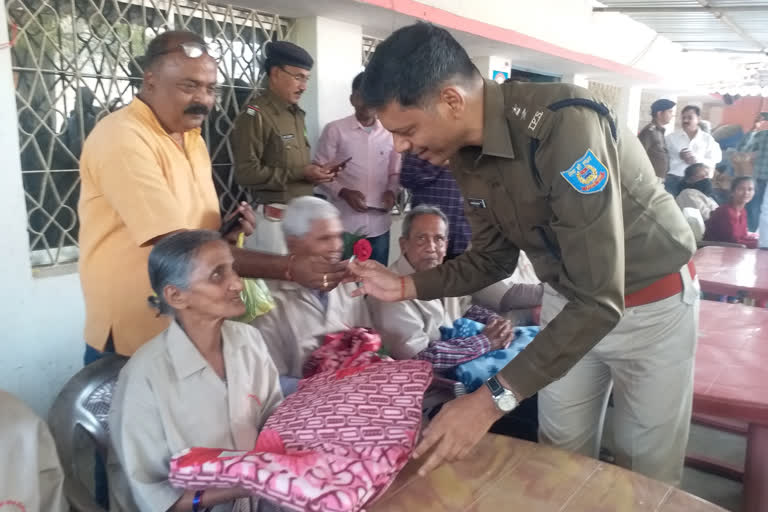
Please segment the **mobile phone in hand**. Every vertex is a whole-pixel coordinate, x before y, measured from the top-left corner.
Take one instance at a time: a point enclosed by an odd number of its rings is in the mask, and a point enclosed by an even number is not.
[[[226,235],[230,233],[235,227],[240,225],[240,220],[244,217],[241,215],[236,215],[224,222],[223,222],[219,230],[221,235]]]
[[[348,158],[336,164],[330,168],[330,171],[333,172],[337,173],[341,171],[346,164],[351,161],[352,157],[348,157]]]

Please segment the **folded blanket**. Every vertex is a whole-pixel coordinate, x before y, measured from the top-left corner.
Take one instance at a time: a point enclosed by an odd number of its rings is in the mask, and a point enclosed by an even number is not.
[[[303,367],[303,377],[307,378],[323,372],[364,365],[391,359],[379,354],[382,342],[379,334],[372,329],[366,328],[353,328],[347,330],[326,335],[321,346],[310,355]]]
[[[470,361],[458,365],[453,371],[451,377],[463,384],[467,392],[472,392],[479,388],[487,380],[495,375],[525,348],[539,332],[540,328],[536,326],[515,328],[513,337],[508,348],[492,351],[482,355]],[[442,340],[447,340],[453,338],[474,336],[482,332],[485,326],[478,322],[465,318],[459,318],[454,323],[453,327],[440,327]]]
[[[405,360],[345,368],[335,372],[325,372],[299,382],[298,390],[281,404],[267,421],[252,451],[226,451],[208,448],[190,448],[171,458],[169,479],[173,485],[190,489],[242,487],[286,509],[300,511],[335,512],[356,512],[385,491],[408,460],[421,427],[423,395],[432,379],[431,365],[423,361]]]

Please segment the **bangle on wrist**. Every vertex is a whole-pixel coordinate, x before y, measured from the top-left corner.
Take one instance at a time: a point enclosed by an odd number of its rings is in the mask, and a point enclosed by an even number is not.
[[[202,497],[205,491],[203,490],[199,490],[195,492],[192,503],[192,511],[195,512],[200,512],[201,508],[201,505]]]

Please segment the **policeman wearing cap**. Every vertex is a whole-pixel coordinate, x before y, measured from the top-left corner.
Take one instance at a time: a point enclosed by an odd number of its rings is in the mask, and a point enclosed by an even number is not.
[[[660,99],[653,102],[651,106],[651,111],[652,121],[639,132],[638,137],[648,155],[657,176],[663,181],[669,169],[669,156],[667,151],[665,135],[665,126],[670,123],[674,114],[674,108],[676,103],[667,99]]]
[[[297,104],[306,90],[314,60],[305,49],[286,41],[270,42],[266,48],[266,60],[264,65],[268,78],[268,89],[248,104],[236,121],[232,136],[235,165],[235,177],[238,184],[246,188],[254,199],[259,204],[267,222],[258,222],[254,233],[248,241],[247,247],[271,252],[284,253],[285,249],[278,223],[282,216],[282,205],[295,197],[312,194],[313,185],[331,181],[334,175],[332,168],[315,165],[310,162],[310,147],[305,128],[305,113]]]
[[[545,287],[541,317],[543,328],[529,346],[478,390],[447,403],[427,428],[413,456],[426,460],[419,471],[424,474],[444,462],[464,458],[496,420],[515,408],[520,401],[538,392],[540,442],[597,457],[600,445],[602,420],[612,386],[615,406],[613,415],[616,463],[665,482],[679,484],[690,425],[699,292],[690,261],[697,244],[675,200],[665,192],[635,135],[623,129],[609,108],[587,90],[570,84],[500,83],[484,79],[457,41],[445,29],[421,23],[399,29],[379,45],[367,66],[362,90],[365,103],[376,109],[381,123],[393,133],[395,149],[411,152],[437,166],[448,161],[462,193],[472,230],[471,249],[453,260],[426,271],[400,277],[373,261],[351,261],[347,266],[363,285],[355,293],[366,293],[386,302],[467,295],[510,275],[516,268],[519,251],[524,249]]]

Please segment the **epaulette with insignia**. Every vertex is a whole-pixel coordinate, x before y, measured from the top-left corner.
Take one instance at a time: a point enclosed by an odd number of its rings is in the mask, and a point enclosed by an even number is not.
[[[248,104],[246,110],[247,114],[251,116],[255,116],[256,114],[261,112],[261,111],[260,107]]]
[[[506,109],[507,117],[516,125],[518,130],[523,130],[527,136],[535,138],[540,138],[545,135],[552,117],[552,112],[545,107],[537,106],[532,106],[529,104],[515,102],[507,105]]]

